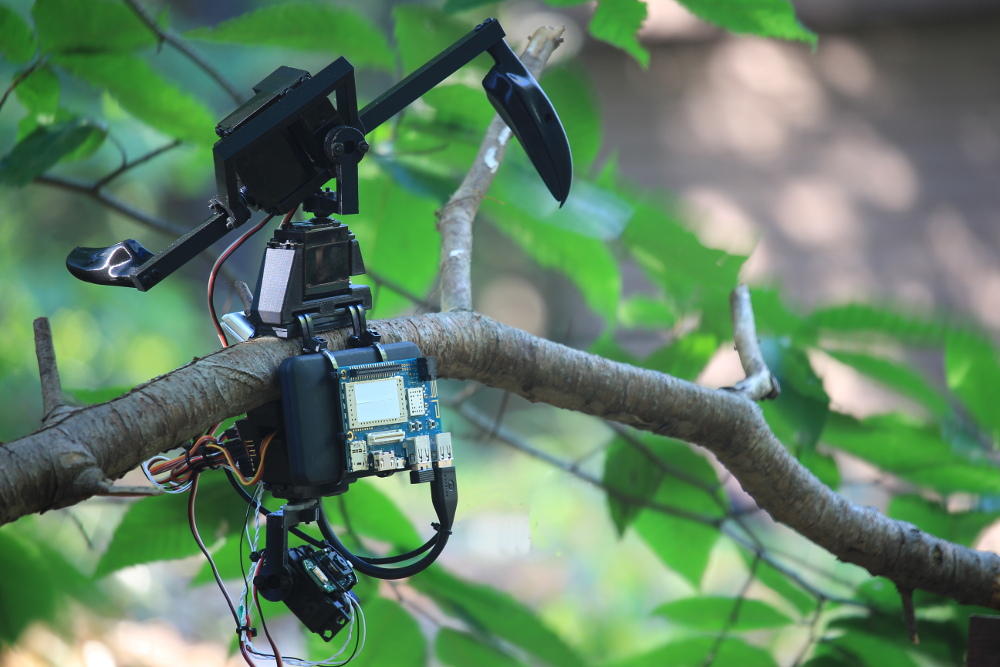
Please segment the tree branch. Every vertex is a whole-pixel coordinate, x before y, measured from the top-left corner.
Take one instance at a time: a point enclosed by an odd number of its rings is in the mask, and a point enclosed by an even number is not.
[[[490,125],[471,168],[460,186],[438,213],[438,229],[442,236],[440,271],[441,279],[441,311],[472,310],[471,269],[472,237],[472,225],[482,200],[486,193],[504,156],[512,132],[497,114]],[[535,78],[539,78],[550,55],[561,42],[564,27],[552,28],[540,28],[534,32],[520,59]]]
[[[166,42],[176,49],[190,60],[218,84],[232,99],[238,105],[243,102],[243,95],[230,83],[222,75],[211,63],[191,48],[187,43],[168,31],[161,29],[152,16],[139,4],[138,0],[123,0],[136,15],[158,38],[162,42]]]
[[[571,409],[709,448],[765,511],[842,560],[862,566],[872,574],[887,577],[903,589],[922,589],[969,604],[1000,608],[1000,555],[968,549],[924,533],[913,525],[888,518],[873,508],[857,506],[822,484],[790,454],[769,429],[757,405],[740,394],[704,388],[661,373],[616,362],[538,338],[476,313],[450,312],[373,322],[386,342],[411,340],[427,354],[437,356],[440,377],[473,380],[560,408]],[[100,491],[103,477],[117,478],[146,458],[199,434],[207,426],[278,397],[277,368],[282,359],[298,353],[298,342],[266,337],[221,350],[153,380],[108,403],[82,408],[55,424],[0,448],[0,524],[24,515],[74,504]],[[345,331],[323,334],[334,350],[344,347]]]
[[[749,290],[746,285],[740,284],[730,295],[731,318],[733,323],[735,347],[746,375],[745,379],[728,389],[744,395],[752,400],[776,399],[780,394],[780,387],[777,379],[768,369],[759,344]]]

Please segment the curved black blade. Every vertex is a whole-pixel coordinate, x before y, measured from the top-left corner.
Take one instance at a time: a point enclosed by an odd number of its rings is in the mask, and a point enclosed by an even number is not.
[[[66,264],[71,274],[81,280],[102,285],[135,286],[130,275],[134,270],[153,257],[153,254],[132,238],[104,248],[77,247],[67,257]]]
[[[568,138],[553,106],[538,83],[505,42],[501,40],[488,50],[495,60],[495,64],[483,81],[487,96],[499,114],[519,141],[552,195],[562,206],[568,196],[572,181],[572,158]]]

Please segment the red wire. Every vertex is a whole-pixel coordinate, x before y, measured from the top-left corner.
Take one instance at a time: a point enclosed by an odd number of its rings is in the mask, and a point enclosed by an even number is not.
[[[233,252],[239,248],[242,244],[271,220],[275,216],[269,213],[260,223],[237,239],[223,252],[213,265],[209,278],[207,287],[209,312],[215,329],[223,347],[229,347],[217,316],[214,303],[214,289],[216,278],[223,264]],[[285,220],[289,220],[294,210],[285,216]]]

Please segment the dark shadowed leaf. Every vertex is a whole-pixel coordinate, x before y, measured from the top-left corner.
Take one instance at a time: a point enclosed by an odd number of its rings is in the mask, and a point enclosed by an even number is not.
[[[41,125],[15,145],[9,154],[0,159],[0,182],[18,186],[26,185],[60,161],[67,159],[91,141],[95,135],[104,138],[104,129],[84,119],[75,119],[70,121],[47,127]]]
[[[829,412],[829,398],[823,388],[822,380],[816,375],[804,350],[792,346],[788,340],[768,337],[760,340],[761,350],[769,369],[779,381],[781,392],[779,397],[762,405],[765,415],[775,434],[795,454],[813,450],[824,428]]]
[[[382,32],[369,20],[354,9],[311,2],[286,2],[254,10],[223,22],[214,28],[200,27],[185,33],[186,38],[208,41],[244,44],[255,46],[270,46],[322,52],[330,55],[331,62],[339,56],[345,57],[355,66],[373,67],[389,71],[393,66],[392,51]],[[442,49],[449,44],[441,44]]]
[[[453,630],[446,627],[439,630],[436,640],[435,653],[441,662],[449,667],[517,667],[523,664],[494,646],[488,645],[473,635]]]
[[[123,3],[110,0],[37,0],[32,10],[40,45],[43,51],[62,54],[116,52],[132,51],[156,44],[157,36]]]
[[[393,8],[395,23],[394,33],[402,64],[403,74],[407,75],[421,66],[474,28],[476,24],[456,19],[438,10],[414,5],[400,5]],[[481,66],[486,65],[492,66],[493,60],[488,56],[479,56],[476,62]],[[467,74],[471,71],[467,67],[462,73]]]
[[[409,582],[446,609],[462,618],[479,630],[493,635],[532,654],[547,665],[573,667],[584,664],[581,658],[575,654],[569,646],[528,609],[509,595],[490,587],[465,581],[434,566]]]
[[[711,596],[679,599],[662,605],[652,613],[664,617],[675,624],[696,630],[711,632],[717,632],[727,629],[735,632],[777,628],[791,624],[794,620],[762,600]],[[733,615],[738,605],[738,610],[734,620]]]
[[[625,51],[644,67],[649,65],[649,52],[637,41],[637,33],[647,15],[646,3],[639,0],[599,0],[596,10],[589,26],[589,32],[596,38],[609,43]]]
[[[104,89],[117,100],[126,111],[166,135],[204,145],[211,145],[216,139],[214,132],[216,121],[212,112],[198,99],[165,79],[144,60],[128,54],[103,54],[99,55],[73,55],[61,56],[56,60],[56,64],[99,89]]]
[[[324,499],[331,521],[337,522],[338,517],[346,516],[352,529],[360,535],[391,544],[409,550],[418,547],[426,538],[421,539],[409,520],[388,496],[384,495],[371,480],[359,480],[350,486],[350,493]],[[429,524],[426,530],[428,538],[432,533]],[[421,487],[413,487],[413,494],[417,495],[417,490]],[[432,513],[428,502],[428,517]]]
[[[736,33],[745,33],[788,40],[801,41],[814,45],[818,42],[816,34],[807,29],[797,20],[792,4],[786,0],[742,0],[738,2],[718,2],[718,0],[680,0],[692,13],[704,20]]]
[[[57,610],[60,597],[60,572],[31,541],[20,536],[14,526],[6,526],[0,533],[0,567],[5,575],[0,578],[0,646],[13,644],[25,628],[35,621],[51,621]]]
[[[6,61],[17,64],[25,63],[31,59],[35,52],[35,38],[31,29],[21,16],[5,5],[0,5],[0,53]]]

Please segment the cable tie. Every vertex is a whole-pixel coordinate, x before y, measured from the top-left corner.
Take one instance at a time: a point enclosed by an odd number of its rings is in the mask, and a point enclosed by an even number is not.
[[[431,524],[431,525],[434,530],[439,533],[445,533],[449,536],[453,534],[452,530],[443,528],[439,523],[435,522]]]
[[[245,632],[250,638],[256,637],[258,633],[256,628],[248,625],[245,625],[237,627],[236,632],[237,635],[240,636]]]

